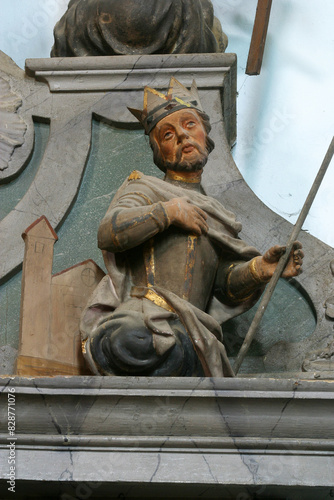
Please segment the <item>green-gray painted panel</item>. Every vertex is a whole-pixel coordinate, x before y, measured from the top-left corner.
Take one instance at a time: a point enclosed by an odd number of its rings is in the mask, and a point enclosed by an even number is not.
[[[92,134],[92,146],[89,159],[77,199],[70,213],[62,227],[57,232],[59,240],[55,245],[53,273],[55,273],[87,259],[91,258],[104,269],[101,253],[97,247],[97,232],[99,224],[105,213],[116,191],[128,175],[135,169],[149,175],[163,176],[163,174],[153,163],[151,150],[148,144],[148,140],[141,130],[131,130],[117,129],[103,123],[94,120]]]
[[[92,130],[92,147],[78,196],[68,216],[62,226],[57,232],[59,239],[54,248],[54,258],[53,273],[59,272],[86,259],[92,259],[104,269],[103,261],[96,240],[98,226],[108,207],[116,191],[126,177],[135,169],[149,175],[164,176],[153,163],[147,137],[140,131],[131,131],[115,128],[94,120]],[[315,317],[307,301],[292,284],[281,280],[266,313],[250,352],[241,372],[264,372],[262,356],[268,349],[278,341],[297,342],[309,336],[315,328]],[[21,275],[20,272],[1,287],[0,315],[1,319],[0,339],[1,345],[10,345],[17,348],[18,344]],[[43,124],[36,124],[36,150],[25,172],[10,185],[3,187],[3,192],[7,189],[9,199],[6,203],[7,210],[18,202],[18,197],[23,195],[34,176],[43,153],[48,135],[48,127]],[[231,355],[235,354],[255,313],[255,309],[226,324],[224,328],[225,339]]]

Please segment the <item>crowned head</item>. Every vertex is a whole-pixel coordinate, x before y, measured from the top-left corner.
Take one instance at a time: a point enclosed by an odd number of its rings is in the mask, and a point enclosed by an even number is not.
[[[159,168],[165,172],[169,170],[179,171],[202,170],[209,154],[215,145],[208,135],[211,129],[209,117],[203,112],[195,80],[189,90],[172,76],[166,95],[149,87],[144,88],[144,103],[143,110],[128,108],[131,112],[141,123],[150,139],[150,144],[154,154],[154,161]]]

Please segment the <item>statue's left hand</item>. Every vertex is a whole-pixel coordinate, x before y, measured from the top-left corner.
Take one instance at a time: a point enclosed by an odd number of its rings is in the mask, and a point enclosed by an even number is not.
[[[269,281],[275,270],[280,257],[285,253],[287,247],[283,246],[275,245],[268,250],[262,257],[256,257],[256,270],[263,281]],[[289,278],[297,276],[302,273],[302,266],[304,254],[301,243],[295,240],[287,263],[282,274],[282,277]]]

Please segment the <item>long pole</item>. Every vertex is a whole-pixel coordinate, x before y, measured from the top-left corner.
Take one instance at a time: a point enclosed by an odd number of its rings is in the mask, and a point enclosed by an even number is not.
[[[251,41],[246,68],[246,74],[251,75],[258,75],[260,74],[265,45],[270,15],[272,0],[258,0],[255,19]]]
[[[333,137],[324,159],[309,193],[296,223],[292,231],[287,244],[285,253],[281,256],[274,273],[270,281],[267,286],[246,336],[236,359],[233,369],[235,374],[237,374],[247,352],[256,333],[258,327],[273,293],[279,279],[289,259],[290,253],[305,220],[323,179],[333,156],[334,150],[334,137]]]

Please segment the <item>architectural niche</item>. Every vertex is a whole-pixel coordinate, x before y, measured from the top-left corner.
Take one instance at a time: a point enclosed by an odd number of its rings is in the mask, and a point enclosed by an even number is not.
[[[0,433],[0,496],[5,499],[8,492],[8,395],[15,394],[16,408],[16,498],[23,498],[27,491],[52,499],[65,493],[74,499],[84,487],[92,498],[134,496],[145,498],[149,496],[186,497],[251,498],[326,498],[332,494],[332,471],[334,466],[333,383],[325,379],[332,378],[331,371],[302,372],[302,365],[308,351],[325,348],[332,339],[332,319],[325,315],[324,304],[333,294],[332,277],[328,271],[329,262],[334,261],[334,249],[303,232],[299,238],[304,245],[306,271],[301,277],[299,286],[312,304],[317,316],[317,326],[312,335],[300,342],[275,344],[266,354],[266,358],[275,361],[278,352],[285,357],[287,372],[279,374],[262,374],[263,378],[238,377],[234,379],[163,378],[159,379],[88,376],[43,378],[1,377]],[[51,276],[51,250],[56,238],[54,233],[66,219],[78,193],[91,145],[91,129],[93,116],[122,129],[134,129],[135,120],[126,108],[131,94],[131,106],[139,108],[142,101],[142,89],[146,85],[165,91],[173,74],[188,88],[194,78],[197,82],[203,107],[209,114],[213,125],[212,136],[216,145],[205,170],[204,185],[205,191],[236,213],[244,228],[242,238],[263,251],[275,243],[287,241],[292,226],[262,204],[246,184],[233,161],[230,150],[236,139],[236,55],[218,54],[167,55],[37,59],[27,60],[25,76],[2,55],[1,77],[9,83],[13,91],[20,87],[26,92],[21,109],[27,120],[37,119],[50,122],[50,135],[44,155],[33,182],[15,208],[0,223],[1,248],[0,253],[1,276],[4,281],[22,263],[24,252],[23,232],[35,253],[44,254],[49,262],[44,293],[56,301],[58,286],[64,290],[75,274],[82,278],[82,266],[66,271],[63,277]],[[16,147],[13,155],[21,155],[21,165],[29,155],[26,143]],[[33,353],[22,343],[22,356],[31,357]],[[38,234],[41,225],[49,232]],[[50,320],[48,315],[39,334]]]

